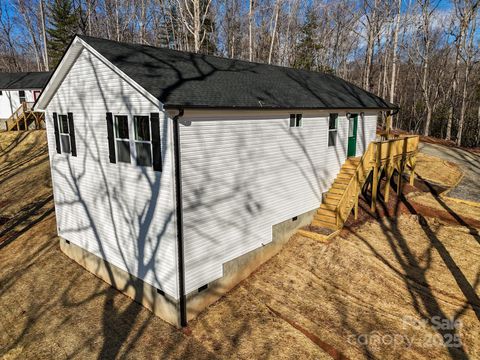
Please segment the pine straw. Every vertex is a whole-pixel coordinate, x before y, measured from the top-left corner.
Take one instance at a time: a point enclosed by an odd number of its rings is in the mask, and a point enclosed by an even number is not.
[[[476,222],[480,222],[480,204],[472,202],[471,204],[453,199],[446,196],[435,197],[432,193],[412,193],[407,195],[410,201],[428,208],[445,212],[451,214],[459,220],[463,219],[467,222],[470,218]]]
[[[240,285],[190,323],[190,336],[176,330],[63,255],[58,248],[54,214],[49,212],[47,217],[29,227],[6,246],[0,246],[0,357],[13,358],[190,358],[194,359],[233,358],[249,359],[256,358],[329,358],[326,351],[353,359],[366,358],[397,359],[402,358],[445,359],[459,356],[458,351],[450,355],[444,346],[430,346],[426,341],[437,332],[428,327],[416,327],[403,321],[407,315],[418,320],[438,315],[449,317],[458,315],[462,325],[459,331],[464,350],[470,358],[480,358],[480,325],[470,303],[475,301],[469,292],[470,304],[459,287],[469,285],[478,289],[480,246],[471,229],[449,226],[431,221],[425,223],[415,216],[405,215],[398,217],[396,227],[386,218],[359,226],[326,244],[298,236],[294,237],[281,252]],[[413,345],[371,343],[365,346],[355,342],[356,337],[363,334],[403,335],[413,339]],[[19,178],[18,186],[31,185],[49,175],[48,167],[34,166],[27,178],[15,169],[10,181]],[[33,193],[26,193],[24,199],[14,191],[6,191],[6,209],[11,215],[18,199],[25,207]],[[4,194],[5,184],[12,190],[15,183],[0,183],[0,193]],[[28,163],[35,164],[38,158],[33,156]],[[25,172],[28,165],[19,165]]]
[[[415,173],[423,179],[446,187],[453,187],[459,182],[463,174],[459,166],[452,162],[446,161],[437,157],[431,156],[420,152],[417,156],[417,161],[415,169]]]
[[[432,246],[431,231],[453,260],[470,284],[478,282],[480,248],[475,238],[467,232],[435,223],[422,227],[417,216],[400,216],[397,229],[386,218],[380,223],[369,222],[344,238],[338,237],[326,245],[307,238],[297,237],[277,256],[241,286],[251,296],[266,304],[351,359],[374,357],[383,359],[414,358],[449,358],[448,350],[444,346],[430,347],[426,341],[437,332],[430,328],[417,328],[407,324],[404,320],[407,316],[419,320],[437,315],[451,317],[459,313],[463,325],[459,333],[467,353],[473,358],[480,356],[480,326],[470,306],[463,310],[466,300],[451,272],[437,250]],[[410,348],[406,343],[386,344],[377,343],[364,346],[348,341],[361,334],[402,335],[415,340]],[[213,306],[201,316],[196,325],[201,328],[206,325],[220,333],[229,327],[229,322],[224,323]],[[240,305],[245,299],[229,299]]]

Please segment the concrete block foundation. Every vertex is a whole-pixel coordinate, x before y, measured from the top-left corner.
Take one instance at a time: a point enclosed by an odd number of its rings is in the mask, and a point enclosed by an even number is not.
[[[272,242],[228,262],[224,264],[223,277],[208,284],[207,288],[201,291],[195,291],[187,295],[187,319],[192,320],[202,311],[217,300],[247,277],[260,266],[280,251],[283,246],[300,227],[310,224],[316,209],[273,226],[272,231]],[[134,276],[76,245],[60,238],[60,248],[65,254],[92,273],[151,311],[157,316],[176,327],[180,327],[179,302],[166,294],[159,293],[157,289]]]

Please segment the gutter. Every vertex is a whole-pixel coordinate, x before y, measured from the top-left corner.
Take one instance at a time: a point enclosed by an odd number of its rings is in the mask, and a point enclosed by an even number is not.
[[[176,213],[177,242],[178,258],[179,291],[180,295],[179,299],[180,303],[179,316],[180,314],[180,327],[187,327],[187,312],[186,305],[185,282],[184,242],[183,219],[183,205],[182,184],[180,143],[179,120],[184,114],[184,111],[181,107],[178,114],[173,117],[173,134],[175,177]]]

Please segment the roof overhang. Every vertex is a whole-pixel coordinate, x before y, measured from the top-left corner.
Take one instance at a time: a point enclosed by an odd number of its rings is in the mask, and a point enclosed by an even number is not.
[[[163,104],[154,96],[114,65],[90,45],[79,37],[75,36],[62,57],[58,65],[54,70],[40,96],[32,107],[36,110],[45,111],[57,90],[84,49],[86,49],[111,69],[154,104],[163,109]]]
[[[273,106],[253,107],[237,107],[217,106],[219,107],[212,106],[190,105],[183,105],[165,104],[164,107],[167,110],[193,109],[202,110],[268,110],[314,110],[323,111],[328,110],[332,111],[349,109],[347,110],[366,110],[389,111],[394,111],[398,112],[400,108],[396,106],[388,107],[344,107],[340,108],[322,107],[277,107]]]

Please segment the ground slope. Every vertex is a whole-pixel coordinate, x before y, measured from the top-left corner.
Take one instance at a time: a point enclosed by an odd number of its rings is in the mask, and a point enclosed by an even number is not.
[[[480,303],[478,297],[480,277],[480,241],[470,209],[448,207],[431,218],[427,206],[414,203],[417,188],[410,189],[409,200],[392,195],[393,204],[383,208],[383,213],[368,214],[367,205],[362,201],[361,222],[350,221],[339,237],[326,244],[298,236],[293,237],[284,250],[190,324],[189,331],[182,332],[173,328],[77,265],[60,252],[56,235],[54,214],[51,208],[48,162],[44,161],[44,134],[37,132],[2,140],[0,159],[9,159],[8,174],[0,176],[1,216],[8,217],[8,227],[3,226],[0,248],[0,358],[168,358],[308,358],[380,358],[385,359],[480,358]],[[452,317],[459,321],[457,328],[443,329],[426,324],[433,319],[446,319]],[[31,214],[29,206],[43,201],[43,205]],[[437,195],[430,195],[434,202],[442,201]],[[450,346],[438,342],[451,339]]]

